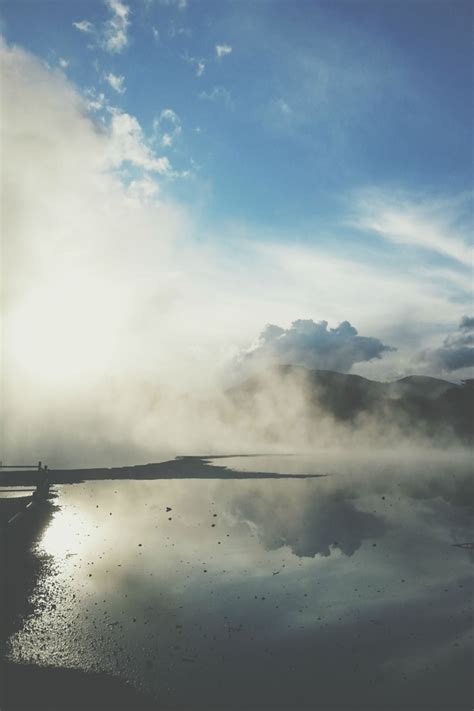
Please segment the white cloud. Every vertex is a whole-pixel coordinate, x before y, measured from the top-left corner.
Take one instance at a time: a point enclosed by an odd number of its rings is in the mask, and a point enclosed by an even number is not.
[[[230,54],[232,52],[232,48],[230,45],[224,44],[217,44],[215,47],[217,57],[220,58]]]
[[[160,191],[158,183],[148,175],[146,175],[141,179],[131,181],[128,187],[128,192],[132,197],[137,199],[139,203],[142,202],[147,202],[148,200],[156,198]]]
[[[468,267],[472,265],[472,250],[467,240],[450,221],[450,211],[443,201],[443,217],[439,213],[439,208],[435,201],[415,201],[404,195],[390,194],[381,191],[367,190],[358,195],[355,202],[355,213],[352,224],[359,229],[369,231],[388,241],[436,253],[456,261]]]
[[[163,110],[162,111],[160,115],[160,121],[166,120],[171,122],[171,123],[175,124],[179,123],[179,120],[176,113],[172,110],[172,109],[168,108]]]
[[[160,33],[159,29],[155,26],[152,26],[152,32],[154,40],[158,43],[160,40]]]
[[[59,59],[59,65],[62,69],[66,69],[69,65],[70,63],[69,61],[61,57]]]
[[[218,103],[222,103],[228,106],[228,107],[232,107],[233,103],[231,95],[229,91],[225,87],[219,86],[215,86],[209,91],[203,91],[199,93],[199,98],[202,100]]]
[[[182,59],[195,68],[195,72],[197,77],[201,77],[204,73],[206,65],[205,60],[201,59],[186,54],[182,56]]]
[[[173,172],[168,157],[157,157],[146,143],[143,131],[137,119],[129,114],[113,109],[112,113],[111,128],[111,138],[109,148],[109,153],[111,164],[118,167],[124,162],[128,162],[137,167],[151,172],[171,176]]]
[[[99,129],[87,115],[83,100],[61,74],[48,71],[39,61],[17,48],[2,48],[2,92],[8,106],[2,114],[2,143],[9,179],[2,182],[3,199],[2,228],[9,236],[3,243],[4,264],[8,266],[2,303],[8,346],[5,351],[10,385],[14,387],[18,372],[34,380],[30,384],[68,387],[67,382],[79,382],[85,374],[100,373],[113,356],[114,350],[123,337],[120,359],[127,353],[125,323],[131,327],[130,314],[141,300],[158,307],[162,287],[158,275],[165,254],[177,233],[181,233],[187,220],[184,212],[171,204],[150,199],[158,195],[158,186],[151,174],[163,175],[170,172],[169,160],[155,155],[147,145],[138,121],[132,116],[114,111],[110,126]],[[29,356],[25,345],[30,337],[42,343],[42,354],[36,361]],[[135,177],[131,182],[122,183],[117,172],[125,162],[132,165]]]
[[[95,89],[90,88],[85,90],[84,94],[85,94],[87,110],[93,112],[102,111],[106,106],[106,100],[103,92],[97,93]]]
[[[105,79],[114,91],[122,95],[125,91],[124,80],[125,80],[124,76],[115,75],[111,72],[105,76]]]
[[[79,31],[95,36],[95,44],[111,54],[122,52],[128,45],[128,31],[130,24],[129,16],[130,12],[130,8],[120,0],[104,0],[106,7],[111,13],[111,17],[105,22],[100,30],[96,30],[95,26],[87,20],[72,23]]]
[[[163,110],[158,117],[154,119],[153,128],[155,139],[158,139],[163,147],[171,147],[178,136],[180,136],[182,132],[181,122],[177,114],[172,109],[168,108]]]
[[[90,34],[94,33],[95,29],[93,24],[90,22],[86,20],[81,20],[83,21],[74,22],[72,23],[74,27],[80,31],[86,33]]]
[[[127,32],[130,24],[129,19],[129,7],[119,0],[105,0],[106,5],[112,13],[112,17],[106,22],[104,30],[104,48],[111,53],[120,53],[128,44],[128,37]]]

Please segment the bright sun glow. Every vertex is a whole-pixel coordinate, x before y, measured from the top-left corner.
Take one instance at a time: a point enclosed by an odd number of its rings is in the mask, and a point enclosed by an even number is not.
[[[117,307],[112,295],[91,280],[78,284],[78,278],[58,282],[34,292],[30,292],[10,314],[7,322],[8,336],[8,353],[16,368],[25,374],[47,382],[51,385],[79,380],[106,366],[113,353],[118,324]]]
[[[64,557],[69,553],[77,553],[79,549],[83,550],[84,543],[88,541],[88,532],[91,524],[82,511],[81,516],[71,514],[71,510],[65,509],[56,513],[52,522],[48,527],[40,543],[40,547],[48,554],[60,558]]]

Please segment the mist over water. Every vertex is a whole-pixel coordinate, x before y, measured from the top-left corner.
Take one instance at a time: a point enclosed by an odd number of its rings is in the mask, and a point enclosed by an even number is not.
[[[420,282],[419,270],[401,274],[381,271],[382,259],[370,265],[361,256],[344,259],[316,244],[310,248],[256,232],[252,240],[236,237],[254,230],[215,224],[208,234],[198,219],[196,205],[179,203],[156,172],[153,148],[136,117],[108,103],[100,119],[91,108],[92,95],[82,91],[62,70],[52,68],[27,51],[2,39],[2,146],[4,150],[3,273],[2,298],[4,347],[2,351],[2,393],[5,418],[0,435],[3,461],[43,460],[53,467],[122,465],[156,460],[174,453],[278,451],[318,451],[321,447],[425,445],[428,434],[422,422],[370,413],[342,422],[308,395],[301,373],[281,380],[270,370],[277,364],[288,363],[363,372],[374,379],[388,380],[414,372],[459,379],[468,369],[446,370],[443,360],[456,361],[458,346],[471,359],[471,321],[460,313],[470,305],[440,288],[437,270]],[[266,384],[245,406],[225,393],[252,373],[250,364],[258,365]],[[435,443],[444,447],[458,444],[449,429]],[[418,355],[426,332],[428,366]],[[406,322],[415,304],[417,320]],[[151,195],[137,188],[156,187]]]
[[[463,0],[329,2],[184,0],[3,0],[0,12],[0,303],[0,489],[0,562],[7,572],[0,633],[10,675],[0,690],[16,709],[26,697],[43,708],[77,706],[95,708],[127,689],[112,676],[148,693],[160,709],[188,711],[470,710],[474,707],[472,633],[474,540],[473,511],[474,316],[472,310],[472,35],[473,5]],[[64,674],[64,668],[99,674]]]
[[[320,453],[326,450],[338,453],[344,458],[359,457],[366,451],[380,450],[407,457],[429,450],[450,451],[452,457],[465,456],[469,450],[472,433],[472,389],[445,381],[402,383],[382,383],[326,371],[314,371],[288,366],[276,367],[269,365],[253,374],[243,371],[232,381],[217,378],[205,387],[191,385],[187,391],[175,384],[164,383],[159,376],[145,383],[135,379],[107,379],[92,390],[74,391],[72,395],[46,396],[37,404],[28,399],[24,405],[18,402],[3,428],[3,461],[20,459],[43,460],[52,468],[68,468],[124,466],[166,460],[178,454],[285,453]]]
[[[456,708],[470,698],[472,551],[461,546],[471,540],[473,495],[469,458],[448,461],[438,456],[400,459],[392,454],[388,456],[341,457],[337,455],[239,458],[215,461],[236,470],[328,474],[316,479],[234,481],[230,480],[115,481],[58,486],[58,509],[37,550],[49,565],[34,594],[36,612],[8,643],[12,659],[113,673],[148,691],[167,708],[194,705],[252,709],[263,705],[293,709],[319,703],[348,705],[356,698],[359,704],[425,704]]]

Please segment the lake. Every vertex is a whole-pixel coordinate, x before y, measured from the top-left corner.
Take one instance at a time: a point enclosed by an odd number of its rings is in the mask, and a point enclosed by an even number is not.
[[[33,595],[35,612],[9,641],[8,652],[11,660],[105,672],[125,679],[153,696],[164,708],[300,708],[321,705],[352,709],[373,707],[414,708],[470,708],[472,697],[470,674],[472,662],[472,483],[469,455],[440,453],[401,457],[395,454],[331,455],[238,457],[214,461],[232,470],[325,475],[309,479],[226,479],[146,481],[99,481],[57,486],[56,511],[36,551],[47,563]]]

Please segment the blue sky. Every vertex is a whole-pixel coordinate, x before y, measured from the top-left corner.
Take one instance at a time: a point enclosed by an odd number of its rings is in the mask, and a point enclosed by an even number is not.
[[[108,50],[95,34],[78,30],[73,23],[88,21],[99,35],[114,13],[104,2],[7,1],[3,3],[4,36],[37,54],[52,65],[62,59],[67,61],[66,74],[81,88],[105,93],[108,101],[135,116],[148,136],[153,134],[153,121],[168,107],[178,115],[182,134],[164,153],[178,170],[190,172],[206,184],[206,218],[243,219],[270,227],[300,227],[333,220],[342,208],[340,199],[358,188],[373,184],[425,194],[457,194],[470,188],[472,179],[471,90],[472,3],[465,2],[243,2],[162,2],[155,0],[128,2],[125,46]],[[196,185],[193,180],[177,181],[169,188],[188,199],[196,195]],[[113,90],[104,77],[110,74],[123,78],[123,95]],[[232,49],[218,58],[217,45]]]
[[[95,236],[96,262],[116,261],[114,247],[100,243],[99,233],[109,216],[87,189],[107,173],[136,204],[128,235],[160,270],[161,283],[182,279],[173,301],[175,323],[187,323],[186,336],[171,328],[164,339],[182,354],[191,339],[193,355],[217,351],[221,361],[250,345],[268,322],[287,328],[298,319],[328,320],[331,328],[347,319],[368,337],[381,338],[389,347],[382,358],[355,366],[363,374],[393,377],[414,371],[450,375],[430,353],[457,342],[460,319],[472,312],[472,19],[472,3],[452,0],[292,2],[276,1],[200,2],[196,0],[4,0],[0,16],[14,100],[23,107],[15,120],[26,123],[7,137],[23,155],[18,182],[25,190],[33,173],[39,190],[59,196],[79,164],[85,177],[62,199],[70,211],[47,222],[39,195],[28,192],[13,201],[38,207],[44,246],[57,229],[61,259],[75,250],[93,254],[86,231]],[[34,152],[26,152],[28,134],[58,149],[48,170]],[[80,225],[87,212],[87,228],[63,243],[62,219]],[[135,297],[146,279],[144,263],[137,262]],[[111,200],[115,195],[116,183],[101,183],[99,190]],[[25,87],[21,100],[11,77],[20,77]],[[174,321],[163,313],[157,329]],[[198,330],[194,322],[213,324]],[[77,262],[68,267],[79,274]]]

